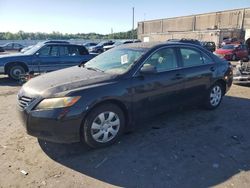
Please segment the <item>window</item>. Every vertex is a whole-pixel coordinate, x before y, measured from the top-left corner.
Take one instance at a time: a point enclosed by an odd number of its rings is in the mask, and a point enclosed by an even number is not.
[[[202,65],[204,63],[203,58],[200,53],[201,52],[196,51],[192,49],[185,48],[181,48],[180,51],[182,58],[183,62],[183,66],[186,67],[194,66],[198,65]]]
[[[204,63],[207,64],[215,62],[207,55],[205,54],[202,54],[202,58]]]
[[[161,72],[177,68],[178,67],[176,58],[175,51],[173,48],[163,48],[165,49],[161,49],[156,52],[148,59],[146,61],[144,64],[147,64],[152,65],[156,67],[157,72]]]
[[[87,55],[88,53],[87,49],[83,46],[79,46],[77,47],[80,55]]]
[[[49,56],[50,52],[50,46],[46,46],[44,47],[39,51],[39,55],[42,56]]]
[[[69,52],[67,46],[60,46],[59,48],[60,56],[68,56],[69,54]]]
[[[102,54],[97,56],[86,63],[85,66],[87,68],[93,68],[106,73],[111,74],[119,75],[124,73],[128,71],[134,64],[139,58],[141,58],[144,53],[144,49],[129,49],[123,48],[121,49],[117,48],[119,49],[109,50]]]
[[[14,45],[14,49],[18,49],[21,48],[21,45],[16,43],[12,44]]]
[[[59,54],[58,53],[59,47],[57,46],[52,46],[51,49],[50,55],[53,56],[58,56]]]
[[[72,56],[76,56],[80,55],[79,49],[75,46],[68,46],[69,55]]]

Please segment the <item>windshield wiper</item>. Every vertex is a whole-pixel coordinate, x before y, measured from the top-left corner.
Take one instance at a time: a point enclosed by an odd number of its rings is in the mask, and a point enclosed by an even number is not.
[[[85,67],[89,70],[97,71],[101,72],[105,72],[104,71],[97,68],[89,67]]]

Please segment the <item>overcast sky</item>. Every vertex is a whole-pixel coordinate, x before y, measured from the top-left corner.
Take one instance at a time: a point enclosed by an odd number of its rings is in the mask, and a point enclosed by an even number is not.
[[[230,9],[243,8],[250,7],[250,0],[169,0],[156,0],[152,1],[148,0],[0,0],[0,32],[17,32],[20,30],[27,32],[49,32],[56,31],[64,33],[87,33],[92,32],[104,34],[110,33],[112,27],[114,32],[127,31],[132,28],[132,7],[135,7],[135,27],[137,27],[137,22],[139,21],[188,15],[218,11]]]

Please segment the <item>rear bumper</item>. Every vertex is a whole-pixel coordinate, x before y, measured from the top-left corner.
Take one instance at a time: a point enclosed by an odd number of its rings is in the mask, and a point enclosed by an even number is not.
[[[235,76],[233,79],[233,83],[238,84],[250,84],[250,75],[242,75],[240,76]]]
[[[19,116],[25,128],[27,133],[32,136],[45,140],[58,143],[71,143],[80,141],[80,131],[81,125],[83,118],[82,114],[76,114],[69,111],[65,111],[65,109],[52,109],[54,110],[32,111],[23,110],[19,110]]]

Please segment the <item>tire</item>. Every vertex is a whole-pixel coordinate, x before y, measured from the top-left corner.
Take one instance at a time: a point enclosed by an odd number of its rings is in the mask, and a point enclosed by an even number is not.
[[[234,54],[233,53],[232,60],[232,61],[236,61],[237,60],[237,56]]]
[[[21,65],[11,65],[8,70],[8,74],[9,78],[10,78],[14,80],[19,80],[19,75],[21,74],[25,74],[25,72],[26,72],[24,67]]]
[[[215,83],[208,91],[207,95],[205,99],[205,108],[211,110],[216,109],[220,104],[222,100],[223,96],[223,88],[221,84],[219,83]]]
[[[97,148],[104,147],[108,146],[118,141],[122,134],[125,126],[125,118],[124,114],[121,109],[117,106],[112,104],[104,104],[99,106],[98,106],[91,111],[87,116],[83,124],[83,126],[81,130],[81,136],[87,145],[93,148]]]

